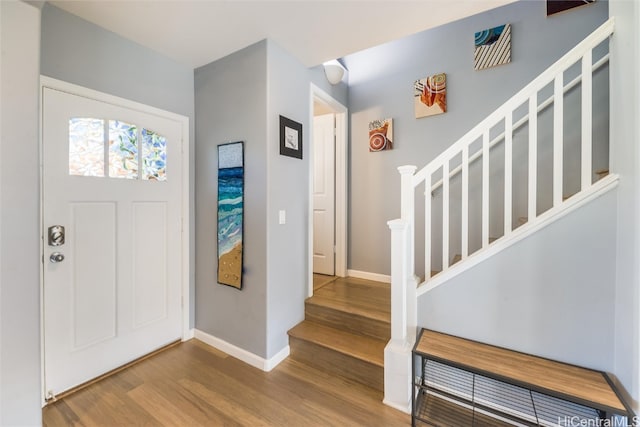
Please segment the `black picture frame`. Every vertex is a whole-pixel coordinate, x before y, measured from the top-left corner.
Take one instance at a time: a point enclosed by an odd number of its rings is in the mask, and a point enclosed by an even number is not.
[[[286,156],[301,159],[303,158],[302,124],[280,115],[280,154]]]
[[[591,4],[595,2],[595,0],[547,0],[547,16],[562,12],[573,8],[586,5]]]

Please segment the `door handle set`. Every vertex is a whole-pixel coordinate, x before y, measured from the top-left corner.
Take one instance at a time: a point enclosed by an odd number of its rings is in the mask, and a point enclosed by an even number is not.
[[[49,258],[51,263],[58,263],[63,261],[65,257],[64,256],[62,253],[58,252],[55,252],[51,254]]]
[[[58,225],[54,225],[48,228],[48,245],[51,246],[56,247],[64,245],[65,241],[65,230],[64,226]],[[61,252],[54,252],[50,255],[49,259],[51,263],[59,263],[63,261],[65,257]]]
[[[65,230],[64,226],[59,225],[55,225],[48,228],[48,242],[49,246],[60,246],[64,245],[65,241]]]

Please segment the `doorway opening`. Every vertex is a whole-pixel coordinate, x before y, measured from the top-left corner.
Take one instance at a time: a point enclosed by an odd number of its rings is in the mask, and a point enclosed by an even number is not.
[[[345,277],[347,272],[347,144],[347,108],[328,94],[314,85],[311,85],[311,151],[309,186],[310,195],[309,236],[309,261],[308,296],[313,295],[314,283],[324,283],[333,276]]]

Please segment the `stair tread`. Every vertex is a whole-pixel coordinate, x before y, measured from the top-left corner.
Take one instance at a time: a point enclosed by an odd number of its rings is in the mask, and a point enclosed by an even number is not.
[[[311,298],[307,299],[307,304],[310,304],[332,308],[337,310],[388,323],[390,323],[390,285],[385,283],[368,281],[360,279],[348,278],[339,278],[333,282],[328,286],[318,289]]]
[[[384,367],[384,349],[386,342],[382,340],[355,334],[305,320],[290,330],[289,335],[295,338],[315,343],[316,344],[353,357],[380,367]]]
[[[383,311],[378,311],[373,309],[360,307],[352,303],[347,303],[323,297],[314,296],[305,301],[309,304],[330,308],[350,314],[354,314],[374,320],[385,322],[390,324],[390,313],[386,313]]]

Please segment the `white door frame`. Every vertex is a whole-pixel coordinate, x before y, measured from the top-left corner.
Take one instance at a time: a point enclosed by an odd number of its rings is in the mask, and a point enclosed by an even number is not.
[[[43,222],[44,203],[43,184],[43,137],[42,126],[44,113],[42,99],[42,95],[45,87],[142,112],[175,121],[181,123],[182,131],[181,155],[182,159],[182,189],[181,212],[182,217],[181,242],[181,274],[182,340],[185,341],[193,337],[193,331],[190,327],[190,240],[189,191],[189,151],[190,147],[189,134],[189,118],[184,116],[140,103],[41,75],[40,80],[40,132],[39,139],[40,171],[40,225],[41,231],[40,252],[43,256],[40,271],[41,365],[42,404],[44,407],[46,394],[44,376],[45,369],[44,346],[44,278],[44,246],[45,226]]]
[[[336,121],[335,178],[335,243],[336,247],[335,256],[335,275],[344,278],[347,274],[347,172],[348,134],[347,117],[348,109],[323,90],[311,83],[310,88],[310,135],[313,135],[314,100],[318,99],[329,106],[335,111]],[[313,179],[314,175],[313,156],[309,161],[309,207],[308,230],[308,296],[313,296]],[[314,151],[311,146],[308,151],[312,157]],[[310,142],[313,144],[313,137]]]

